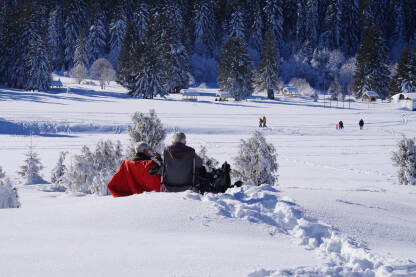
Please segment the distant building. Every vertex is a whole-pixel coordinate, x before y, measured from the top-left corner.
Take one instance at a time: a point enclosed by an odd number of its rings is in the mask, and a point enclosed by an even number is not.
[[[191,91],[184,89],[182,89],[181,92],[182,96],[182,100],[187,101],[195,101],[199,100],[196,98],[201,95],[197,92]]]
[[[219,97],[215,100],[220,101],[228,101],[228,98],[231,98],[231,95],[227,92],[222,91],[218,91],[216,94],[216,97]]]
[[[412,92],[414,93],[399,93],[393,96],[392,97],[392,102],[400,104],[401,107],[406,108],[410,110],[415,111],[416,109],[416,92]]]
[[[376,102],[379,97],[379,94],[377,92],[371,91],[367,91],[363,93],[362,97],[362,101],[365,102]]]
[[[63,85],[60,79],[56,80],[52,80],[51,83],[51,88],[55,87],[56,88],[61,88]]]
[[[288,86],[284,86],[281,90],[282,95],[292,97],[290,96],[294,96],[299,95],[299,92],[297,88],[295,87]]]

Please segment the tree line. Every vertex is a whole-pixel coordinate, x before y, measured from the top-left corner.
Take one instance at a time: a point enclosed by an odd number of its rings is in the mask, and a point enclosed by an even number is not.
[[[78,65],[89,69],[97,59],[106,58],[117,72],[117,82],[128,88],[130,96],[148,98],[173,92],[187,86],[190,79],[200,82],[217,82],[221,89],[227,90],[237,99],[244,99],[256,88],[268,89],[277,88],[278,78],[286,82],[293,77],[305,78],[315,89],[327,89],[330,82],[341,81],[341,63],[334,69],[327,65],[335,62],[330,57],[343,56],[343,65],[356,55],[353,90],[358,97],[364,89],[378,90],[381,94],[387,96],[389,86],[396,89],[400,86],[396,80],[388,84],[392,69],[390,65],[396,62],[403,48],[415,46],[416,16],[416,2],[411,0],[250,0],[108,0],[104,1],[82,0],[4,0],[0,5],[0,83],[11,87],[38,90],[47,90],[51,82],[50,71],[69,71]],[[370,44],[375,37],[376,43]]]

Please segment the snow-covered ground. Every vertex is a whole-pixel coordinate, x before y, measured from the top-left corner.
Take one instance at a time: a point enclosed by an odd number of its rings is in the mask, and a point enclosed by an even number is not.
[[[398,185],[390,157],[401,134],[416,136],[416,113],[399,109],[390,103],[367,104],[351,103],[351,110],[333,101],[330,108],[322,99],[317,103],[306,97],[267,99],[261,94],[243,102],[214,102],[216,89],[194,89],[202,93],[197,102],[183,102],[178,94],[165,99],[145,100],[128,98],[122,88],[112,83],[103,92],[96,86],[70,84],[72,93],[66,94],[64,89],[48,93],[29,92],[0,88],[0,166],[14,179],[31,141],[45,166],[43,172],[47,180],[61,150],[77,153],[83,145],[94,146],[102,137],[128,143],[127,129],[133,112],[154,109],[170,133],[179,129],[187,134],[189,144],[195,147],[206,146],[209,154],[219,160],[232,162],[241,138],[247,138],[252,130],[258,130],[258,117],[267,116],[266,139],[274,144],[279,155],[279,187],[267,186],[229,190],[226,194],[200,196],[189,192],[176,194],[151,193],[120,199],[43,191],[43,186],[18,186],[22,208],[0,210],[0,276],[260,276],[319,276],[323,275],[342,276],[354,271],[364,276],[416,276],[416,187]],[[345,130],[335,130],[335,124],[343,119]],[[366,122],[364,130],[357,128],[360,117]],[[69,79],[61,78],[65,85],[69,85]]]

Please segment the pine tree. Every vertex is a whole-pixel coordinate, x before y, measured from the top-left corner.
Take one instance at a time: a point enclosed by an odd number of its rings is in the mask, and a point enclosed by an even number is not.
[[[193,22],[194,28],[194,52],[200,55],[212,56],[215,48],[215,41],[216,43],[215,34],[215,28],[216,24],[215,19],[212,1],[210,0],[205,0],[201,1],[195,1]]]
[[[393,152],[392,159],[394,166],[398,167],[398,178],[399,184],[408,185],[416,185],[416,149],[415,140],[404,137],[398,142],[397,148],[398,147],[397,151]]]
[[[390,95],[394,95],[398,93],[405,92],[413,92],[416,88],[416,50],[411,48],[405,48],[402,52],[398,63],[396,72],[392,79],[390,83]]]
[[[23,184],[28,185],[43,183],[44,183],[44,181],[40,175],[40,171],[44,168],[43,167],[38,157],[37,153],[33,151],[33,147],[31,145],[29,148],[29,152],[25,154],[26,158],[26,159],[23,166],[21,166],[21,170],[17,173],[23,178]]]
[[[255,131],[251,137],[247,140],[241,140],[241,144],[239,146],[239,153],[234,159],[235,165],[235,169],[233,172],[233,176],[249,185],[255,185],[255,186],[263,184],[277,185],[277,172],[278,168],[276,148],[272,144],[267,142],[261,132]]]
[[[228,37],[231,38],[231,37],[238,38],[245,40],[245,34],[244,15],[242,11],[241,12],[241,7],[237,7],[235,11],[232,13],[230,21],[228,26],[229,30],[229,34]]]
[[[47,51],[47,47],[41,36],[31,42],[29,48],[28,54],[26,58],[26,65],[27,69],[26,74],[27,77],[26,82],[26,89],[31,90],[44,91],[48,91],[50,86],[51,80],[51,67],[49,63],[49,59]]]
[[[51,174],[51,181],[52,185],[51,189],[55,191],[65,191],[64,180],[65,175],[67,172],[67,167],[65,163],[65,159],[68,152],[60,152],[58,161],[54,168],[52,169]]]
[[[356,52],[359,44],[360,38],[360,30],[359,9],[358,0],[353,0],[349,1],[341,1],[341,5],[342,23],[343,23],[340,32],[341,47],[344,53],[348,56],[353,56]]]
[[[102,11],[98,11],[93,20],[93,22],[89,29],[88,39],[87,43],[88,55],[88,64],[92,64],[96,59],[104,57],[107,45],[107,33],[105,25],[106,19],[106,14]]]
[[[129,22],[123,42],[118,60],[117,82],[129,90],[133,90],[135,82],[134,78],[135,70],[135,65],[136,61],[134,60],[135,56],[135,51],[137,50],[137,46],[138,36],[135,29],[135,22]]]
[[[256,5],[254,14],[253,19],[251,23],[250,37],[249,40],[249,46],[256,51],[256,54],[260,54],[263,37],[263,25],[262,10],[261,10],[259,1],[256,1]],[[252,57],[255,58],[257,57]]]
[[[266,27],[273,32],[274,37],[276,41],[276,48],[278,56],[280,56],[280,48],[282,47],[283,41],[283,15],[281,5],[281,0],[266,0],[264,11],[266,15],[266,23],[267,21]]]
[[[276,47],[274,33],[272,30],[268,30],[265,35],[262,47],[261,58],[258,68],[255,75],[255,85],[257,90],[261,91],[266,90],[268,93],[268,99],[274,99],[274,95],[273,90],[278,89],[279,77],[279,70],[277,57],[276,52]]]
[[[11,181],[6,175],[2,168],[0,166],[0,209],[11,208],[19,208],[20,206],[19,198],[17,192],[17,188],[13,187],[13,183]]]
[[[380,31],[378,27],[369,27],[366,31],[362,39],[359,50],[357,55],[356,68],[354,76],[354,87],[353,91],[356,98],[360,98],[365,91],[376,91],[383,99],[389,95],[388,89],[389,79],[389,71],[387,67],[386,53],[384,43]]]
[[[218,69],[218,76],[217,81],[220,87],[221,91],[229,92],[232,97],[237,101],[246,99],[252,94],[253,90],[251,80],[251,63],[247,51],[247,44],[242,38],[236,37],[231,37],[226,43],[221,51]]]
[[[75,67],[78,66],[80,66],[87,67],[89,63],[88,60],[86,45],[86,39],[84,31],[81,31],[76,43],[76,46],[74,54],[74,59],[73,63]]]

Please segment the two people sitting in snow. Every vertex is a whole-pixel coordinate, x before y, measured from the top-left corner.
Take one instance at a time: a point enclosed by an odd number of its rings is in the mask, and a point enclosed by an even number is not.
[[[230,166],[225,162],[220,169],[214,169],[206,168],[201,158],[196,154],[194,149],[186,145],[186,134],[178,132],[174,134],[172,144],[165,149],[163,155],[163,160],[160,154],[151,151],[148,145],[143,142],[137,144],[135,148],[136,155],[132,161],[124,161],[111,180],[108,185],[108,189],[114,197],[126,196],[134,194],[139,194],[145,191],[156,191],[179,192],[189,190],[193,190],[201,193],[208,192],[220,193],[231,187],[230,174]],[[234,186],[241,186],[242,182],[236,182]]]

